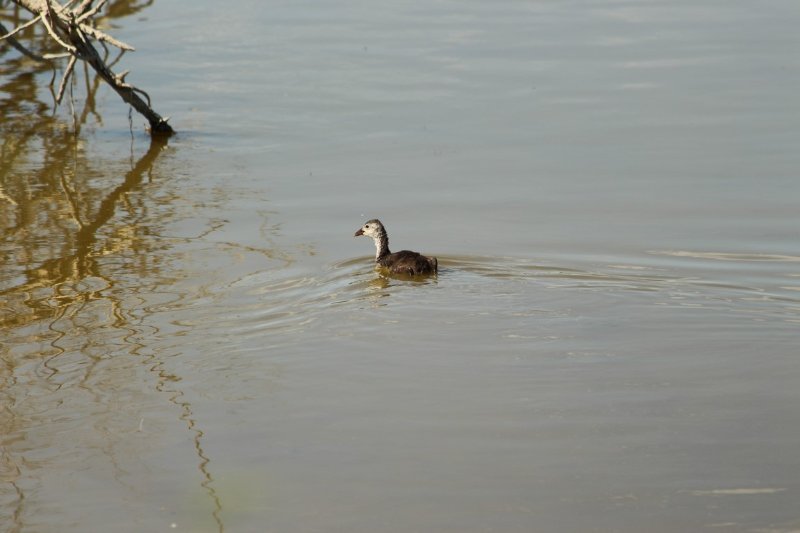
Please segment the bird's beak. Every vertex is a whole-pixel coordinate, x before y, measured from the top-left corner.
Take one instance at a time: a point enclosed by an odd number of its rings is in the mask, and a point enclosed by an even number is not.
[[[356,233],[355,231],[354,237],[360,236],[364,234],[363,229],[359,229]]]

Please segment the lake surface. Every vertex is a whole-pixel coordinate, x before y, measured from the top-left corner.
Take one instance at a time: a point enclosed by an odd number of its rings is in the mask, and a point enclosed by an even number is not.
[[[115,16],[103,27],[138,48],[114,67],[147,92],[179,133],[166,143],[153,142],[115,94],[80,71],[72,96],[53,116],[48,71],[0,47],[0,156],[0,524],[9,532],[164,531],[213,532],[795,532],[800,530],[800,131],[800,5],[793,0],[756,3],[747,1],[403,2],[187,2],[112,2]],[[413,249],[439,257],[439,276],[418,280],[388,278],[373,269],[373,243],[352,233],[373,216],[386,223],[393,249]]]

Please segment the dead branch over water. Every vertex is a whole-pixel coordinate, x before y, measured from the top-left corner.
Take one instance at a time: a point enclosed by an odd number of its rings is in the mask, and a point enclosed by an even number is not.
[[[167,120],[152,109],[149,94],[125,81],[127,72],[115,74],[99,53],[94,43],[98,42],[104,47],[108,44],[125,51],[134,50],[132,46],[116,39],[93,26],[91,22],[108,0],[84,0],[72,7],[76,2],[72,0],[60,4],[54,0],[11,0],[16,4],[33,14],[34,18],[9,30],[0,23],[0,40],[6,40],[19,51],[29,57],[38,61],[50,61],[69,58],[56,95],[56,102],[60,103],[77,61],[82,60],[91,66],[120,96],[127,103],[148,120],[152,135],[168,135],[174,132]],[[54,43],[63,51],[58,53],[38,54],[28,49],[17,40],[16,35],[35,23],[41,23]]]

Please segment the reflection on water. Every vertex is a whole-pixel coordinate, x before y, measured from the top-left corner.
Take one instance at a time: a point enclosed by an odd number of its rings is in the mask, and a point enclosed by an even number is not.
[[[623,305],[657,317],[636,323],[645,333],[663,318],[672,317],[671,329],[682,322],[670,313],[659,315],[655,308],[690,310],[695,321],[708,317],[728,323],[757,320],[799,321],[800,300],[785,279],[795,274],[785,256],[766,257],[712,252],[658,252],[653,257],[763,265],[768,269],[747,268],[747,276],[719,279],[715,270],[658,262],[600,264],[591,269],[552,260],[545,262],[513,257],[438,254],[441,274],[415,282],[382,276],[368,256],[333,262],[313,273],[295,269],[293,255],[279,249],[239,245],[218,234],[225,220],[209,220],[205,229],[181,222],[198,207],[181,207],[182,196],[172,187],[169,146],[153,141],[116,184],[73,178],[93,175],[95,163],[79,154],[68,167],[79,170],[66,176],[59,165],[42,167],[36,178],[38,194],[32,200],[10,185],[15,210],[4,210],[3,273],[3,386],[2,445],[3,513],[19,532],[37,526],[26,506],[30,500],[53,499],[76,483],[69,471],[85,463],[114,481],[79,485],[80,494],[93,494],[97,503],[121,497],[139,500],[128,512],[158,507],[159,494],[145,494],[141,488],[156,480],[186,477],[184,459],[171,466],[152,456],[183,436],[162,412],[165,402],[174,406],[172,421],[181,421],[189,439],[207,502],[197,503],[189,515],[210,514],[215,529],[223,532],[227,499],[217,491],[213,455],[203,446],[208,434],[194,404],[212,412],[205,394],[220,402],[258,402],[263,392],[283,389],[281,375],[290,367],[296,375],[319,363],[324,372],[337,371],[313,359],[314,354],[358,353],[363,345],[372,346],[376,324],[396,344],[410,327],[417,333],[404,344],[435,359],[444,357],[441,333],[466,340],[460,352],[469,364],[493,373],[470,353],[510,359],[515,367],[536,361],[541,350],[549,358],[569,360],[571,365],[615,365],[627,350],[614,339],[597,340],[633,318],[612,310],[606,318],[592,309]],[[547,443],[565,430],[558,425],[574,407],[558,407],[559,400],[551,397],[535,409],[547,414],[534,432]],[[696,498],[784,493],[787,487],[681,488]],[[194,275],[197,265],[222,250],[224,256],[242,254],[243,270],[222,262],[209,269],[211,280]],[[532,400],[514,397],[505,416],[522,423],[518,410]],[[236,382],[238,390],[215,394],[221,376]],[[136,472],[152,463],[166,470],[165,476]],[[86,521],[78,509],[59,511],[59,516]],[[324,395],[329,385],[312,373],[311,382]],[[636,390],[651,378],[646,375],[628,377]],[[178,519],[161,505],[162,521],[169,524]],[[409,375],[415,387],[426,384],[425,378]],[[631,341],[639,349],[647,349],[651,340]],[[558,475],[541,465],[545,481]],[[455,391],[447,391],[463,402],[475,401]],[[453,432],[466,421],[458,417],[451,421]],[[370,414],[368,424],[380,424],[381,415]],[[415,367],[421,362],[405,357],[404,363]],[[23,213],[34,209],[39,215],[26,218]],[[280,417],[272,422],[288,431]],[[550,362],[538,370],[548,375]],[[181,385],[189,375],[194,386]],[[682,334],[692,336],[688,322]],[[514,508],[528,505],[512,499]],[[260,483],[243,477],[247,486]],[[31,200],[48,208],[30,207]],[[580,339],[588,332],[594,342]]]
[[[76,490],[112,507],[120,491],[137,497],[141,490],[130,478],[138,467],[134,458],[151,447],[152,431],[144,414],[153,403],[171,402],[192,438],[202,485],[212,503],[212,517],[222,532],[221,503],[213,487],[208,456],[203,449],[203,432],[179,384],[181,377],[165,366],[163,356],[149,348],[143,339],[159,331],[142,321],[141,306],[149,297],[139,294],[153,278],[168,284],[170,264],[164,260],[171,243],[159,235],[179,214],[176,191],[162,189],[152,196],[142,191],[170,177],[168,172],[153,172],[158,160],[169,149],[165,140],[153,139],[145,152],[136,154],[131,146],[129,168],[117,160],[108,161],[87,150],[80,132],[91,118],[102,121],[94,105],[99,79],[87,80],[87,89],[70,127],[50,115],[48,103],[39,99],[35,75],[44,68],[10,56],[3,67],[1,114],[0,210],[2,274],[0,280],[0,329],[3,333],[0,374],[0,478],[2,482],[0,522],[10,531],[40,529],[42,524],[85,521],[85,511],[74,505],[51,513],[44,521],[31,513],[37,501],[59,502],[64,491]],[[136,2],[110,2],[109,17],[129,15],[144,7]],[[110,480],[100,485],[73,477],[75,472],[88,468]]]
[[[222,532],[221,504],[213,488],[208,458],[202,447],[203,434],[179,385],[180,377],[165,368],[161,356],[149,350],[141,338],[156,333],[137,316],[140,303],[135,282],[161,277],[165,245],[152,237],[158,228],[143,222],[160,208],[162,224],[174,215],[167,199],[156,199],[157,206],[140,194],[160,154],[167,149],[166,141],[154,139],[114,188],[103,190],[103,183],[90,179],[100,174],[96,162],[83,155],[74,136],[58,132],[47,140],[51,157],[34,172],[25,172],[25,180],[9,180],[8,194],[12,208],[3,208],[3,275],[0,281],[0,327],[4,332],[2,378],[2,480],[14,489],[11,495],[4,491],[4,509],[10,509],[11,531],[24,531],[37,525],[26,518],[25,504],[35,494],[66,488],[41,486],[41,470],[59,469],[59,457],[68,453],[78,465],[99,452],[107,458],[110,474],[122,490],[138,492],[127,480],[130,474],[129,447],[145,447],[141,408],[153,400],[140,382],[144,372],[151,375],[152,388],[181,410],[179,417],[192,434],[203,485],[214,504],[213,516]],[[8,167],[12,172],[20,168],[19,164]]]
[[[134,72],[170,100],[183,131],[167,143],[149,142],[128,128],[94,79],[74,87],[74,108],[52,116],[48,73],[3,49],[0,83],[0,522],[11,531],[203,531],[700,531],[796,531],[799,460],[797,325],[800,321],[796,146],[780,133],[796,131],[796,115],[784,110],[794,33],[741,43],[764,32],[746,1],[701,7],[656,1],[635,6],[600,3],[443,2],[380,6],[279,4],[231,12],[225,4],[113,2],[110,18],[141,47]],[[439,258],[439,276],[412,280],[382,275],[352,237],[353,223],[365,210],[395,222],[397,243],[415,243]],[[216,25],[223,18],[242,40],[236,47]],[[755,102],[752,95],[768,88],[774,97]],[[145,21],[113,18],[136,11]]]

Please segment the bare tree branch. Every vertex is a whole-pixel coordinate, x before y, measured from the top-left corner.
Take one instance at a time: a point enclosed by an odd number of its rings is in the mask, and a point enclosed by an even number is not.
[[[104,41],[118,48],[128,51],[136,51],[133,46],[118,40],[103,32],[85,24],[80,24],[80,27],[83,32],[90,35],[99,41]]]
[[[76,49],[75,47],[65,43],[59,37],[54,30],[49,20],[52,16],[52,11],[49,2],[44,3],[47,7],[47,12],[43,12],[40,14],[40,18],[45,27],[52,38],[64,48],[66,48],[69,52],[74,53]]]
[[[170,134],[174,131],[164,118],[152,109],[149,95],[144,91],[124,81],[125,73],[117,76],[99,54],[92,41],[107,43],[124,51],[135,50],[132,46],[116,39],[86,23],[106,5],[106,0],[100,0],[95,6],[93,0],[84,0],[75,8],[69,7],[75,0],[68,0],[65,4],[60,4],[54,0],[11,0],[16,4],[34,14],[35,18],[8,32],[0,25],[0,30],[4,33],[0,40],[6,39],[18,49],[40,61],[67,56],[71,56],[63,75],[55,101],[60,104],[66,86],[74,70],[75,63],[79,58],[89,64],[119,95],[122,99],[148,120],[151,134]],[[36,55],[18,44],[13,36],[40,20],[49,35],[67,53]],[[138,95],[143,95],[147,102]]]

